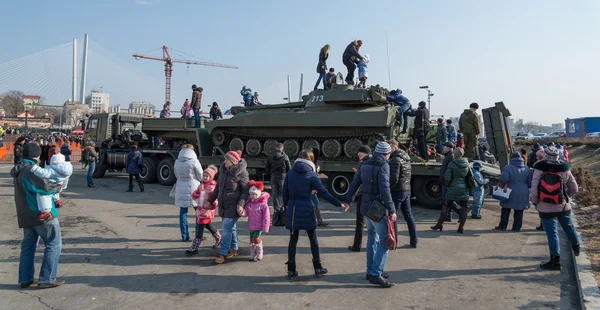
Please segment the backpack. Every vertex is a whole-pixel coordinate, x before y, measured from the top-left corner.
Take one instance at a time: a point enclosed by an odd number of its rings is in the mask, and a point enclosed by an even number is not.
[[[540,181],[538,188],[539,201],[548,203],[557,204],[561,204],[565,203],[566,198],[563,179],[559,173],[553,172],[543,172]]]

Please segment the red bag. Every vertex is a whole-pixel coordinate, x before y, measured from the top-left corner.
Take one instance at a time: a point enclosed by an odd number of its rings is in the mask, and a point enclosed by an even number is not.
[[[394,221],[391,220],[391,217],[387,216],[387,231],[386,246],[388,250],[396,250],[396,233],[394,227]]]

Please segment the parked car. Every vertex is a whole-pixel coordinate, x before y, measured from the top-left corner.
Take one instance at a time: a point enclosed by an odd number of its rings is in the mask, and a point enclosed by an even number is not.
[[[555,131],[551,133],[546,137],[549,138],[566,138],[566,132],[564,131]]]
[[[600,132],[590,132],[592,133],[587,133],[585,137],[586,138],[600,138]]]
[[[514,141],[523,140],[531,140],[533,137],[534,136],[530,133],[523,132],[519,132],[515,137]]]
[[[534,140],[543,139],[549,138],[547,133],[536,133],[533,137]]]

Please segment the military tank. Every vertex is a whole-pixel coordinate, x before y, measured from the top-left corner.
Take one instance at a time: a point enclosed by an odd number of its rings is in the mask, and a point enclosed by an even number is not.
[[[333,161],[356,161],[357,151],[360,146],[365,144],[373,146],[379,141],[393,138],[403,141],[409,140],[408,135],[401,135],[396,122],[398,108],[389,104],[386,99],[387,89],[377,86],[366,88],[356,88],[352,85],[334,85],[331,90],[316,90],[304,97],[302,102],[282,104],[232,108],[233,118],[206,123],[206,128],[210,134],[214,145],[216,155],[232,150],[241,150],[246,157],[265,157],[273,151],[277,143],[283,143],[285,153],[292,158],[296,157],[301,150],[316,148],[324,160]]]

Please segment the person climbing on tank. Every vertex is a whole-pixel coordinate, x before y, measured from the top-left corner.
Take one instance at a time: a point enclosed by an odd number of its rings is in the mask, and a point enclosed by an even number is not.
[[[332,85],[337,83],[337,76],[334,68],[330,68],[328,73],[326,74],[324,79],[325,83],[325,90],[328,90],[332,88]]]
[[[414,110],[410,110],[404,113],[409,116],[415,117],[414,124],[414,136],[417,141],[417,143],[419,154],[424,160],[428,160],[428,157],[426,140],[429,130],[429,111],[426,107],[426,102],[422,101],[418,105],[418,109],[413,111]]]
[[[348,73],[345,79],[346,83],[350,85],[354,85],[354,75],[356,68],[356,63],[364,58],[359,54],[359,50],[362,45],[362,40],[355,40],[348,45],[345,50],[342,57],[343,64],[347,67]]]
[[[213,102],[212,106],[209,112],[210,118],[214,120],[221,119],[223,118],[223,115],[221,110],[219,107],[217,102]]]
[[[410,107],[410,103],[409,99],[402,95],[402,90],[398,89],[391,91],[389,96],[386,96],[387,101],[399,107],[398,115],[397,120],[398,126],[402,126],[402,130],[401,134],[405,134],[408,129],[408,116],[406,113]]]
[[[363,58],[363,60],[359,61],[357,65],[358,67],[359,78],[359,82],[358,87],[361,88],[365,88],[366,86],[366,82],[368,78],[368,74],[367,65],[369,63],[370,59],[368,55],[369,54],[365,54]]]
[[[322,48],[321,49],[319,55],[319,61],[317,66],[317,70],[316,70],[319,75],[319,78],[318,78],[314,87],[314,90],[317,90],[320,83],[322,82],[325,90],[326,88],[326,79],[325,79],[327,71],[327,67],[326,60],[328,59],[328,55],[330,50],[330,46],[331,45],[327,44]]]
[[[259,101],[259,96],[258,92],[255,92],[252,98],[251,106],[259,106],[263,104]]]
[[[251,89],[246,87],[247,86],[243,86],[242,90],[240,92],[243,98],[245,108],[251,106],[252,100],[252,91]]]

